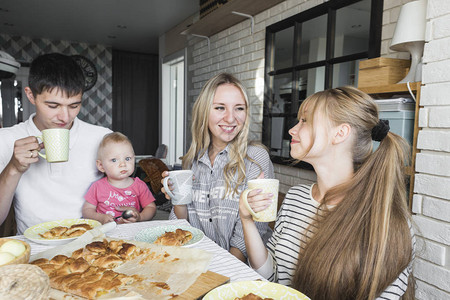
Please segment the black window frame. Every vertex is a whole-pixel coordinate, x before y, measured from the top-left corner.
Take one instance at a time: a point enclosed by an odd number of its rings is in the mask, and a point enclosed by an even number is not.
[[[331,0],[322,4],[266,27],[265,62],[265,78],[262,141],[271,151],[271,121],[273,117],[282,116],[296,118],[299,105],[292,101],[291,113],[272,113],[270,109],[274,101],[274,93],[273,88],[275,75],[291,74],[293,83],[291,95],[291,99],[299,99],[298,77],[298,71],[320,67],[325,67],[325,71],[324,90],[332,87],[333,65],[346,62],[380,57],[383,5],[383,0],[371,0],[371,8],[368,50],[361,52],[334,58],[334,46],[336,21],[336,11],[341,8],[354,4],[363,0]],[[295,57],[301,40],[301,27],[302,23],[321,16],[327,14],[326,53],[326,58],[322,60],[304,64],[297,64],[298,58]],[[274,70],[275,42],[275,33],[294,26],[294,33],[293,66],[276,70]],[[312,166],[305,162],[294,162],[292,158],[281,157],[270,153],[270,156],[273,162],[284,165],[289,165],[304,169],[313,170]],[[284,129],[286,132],[289,128]]]

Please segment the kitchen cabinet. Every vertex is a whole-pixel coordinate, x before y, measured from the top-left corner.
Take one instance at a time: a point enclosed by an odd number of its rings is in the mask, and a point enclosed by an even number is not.
[[[411,164],[406,168],[406,173],[409,177],[409,192],[408,203],[411,209],[412,202],[412,198],[414,193],[414,187],[415,165],[416,155],[419,151],[417,148],[417,141],[418,133],[420,129],[418,125],[418,116],[420,104],[420,100],[421,82],[414,82],[409,84],[411,91],[415,96],[416,100],[415,104],[414,119],[413,138],[412,143],[411,160]],[[407,83],[402,83],[400,84],[394,84],[382,86],[364,87],[359,89],[370,95],[375,99],[391,98],[393,95],[404,94],[409,94]]]

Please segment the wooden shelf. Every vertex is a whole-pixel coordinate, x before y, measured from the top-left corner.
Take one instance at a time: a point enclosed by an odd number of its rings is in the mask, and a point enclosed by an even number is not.
[[[189,28],[180,33],[184,35],[193,34],[205,36],[209,37],[230,27],[245,20],[245,17],[233,14],[232,11],[247,14],[253,16],[285,0],[260,0],[256,1],[252,0],[231,0],[226,3],[191,25]]]
[[[404,92],[408,92],[408,88],[406,83],[402,83],[398,84],[394,84],[381,86],[366,87],[363,87],[357,88],[364,92],[368,94],[380,94],[387,93]],[[419,88],[420,90],[421,82],[413,82],[409,84],[412,91],[417,91]]]
[[[411,91],[415,94],[416,101],[415,110],[414,128],[413,135],[413,141],[411,155],[411,165],[405,169],[405,173],[410,176],[409,203],[410,209],[412,206],[412,199],[414,192],[415,163],[416,158],[416,154],[419,152],[417,148],[417,139],[419,130],[418,121],[418,116],[419,112],[420,104],[421,82],[414,82],[410,84]],[[405,93],[409,93],[407,83],[402,83],[400,84],[394,84],[382,86],[364,87],[358,88],[362,91],[368,94],[375,95],[382,94]]]

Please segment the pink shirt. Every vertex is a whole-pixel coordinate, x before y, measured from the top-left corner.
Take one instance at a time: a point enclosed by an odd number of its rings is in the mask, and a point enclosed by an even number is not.
[[[118,188],[113,186],[107,181],[107,177],[103,177],[103,178],[93,183],[84,197],[86,201],[96,206],[96,210],[98,213],[109,214],[115,217],[121,216],[122,212],[115,209],[118,206],[126,206],[135,207],[138,211],[155,201],[155,199],[148,187],[140,178],[134,178],[134,183],[126,188]]]

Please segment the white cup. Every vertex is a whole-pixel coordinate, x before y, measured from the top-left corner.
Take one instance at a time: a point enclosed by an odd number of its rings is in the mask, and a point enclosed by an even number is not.
[[[53,163],[58,162],[64,162],[68,161],[69,155],[69,138],[70,134],[68,129],[58,128],[51,129],[42,130],[42,136],[36,136],[37,138],[42,140],[44,144],[45,150],[45,154],[38,152],[38,154],[49,162]]]
[[[251,214],[254,221],[261,222],[270,222],[276,220],[277,212],[278,200],[279,180],[275,179],[256,179],[248,181],[248,189],[244,190],[243,193],[244,204]],[[247,196],[249,192],[256,189],[261,189],[263,194],[269,193],[273,193],[272,202],[267,208],[262,211],[258,212],[254,212],[249,205],[247,200]]]
[[[193,171],[189,170],[177,170],[175,171],[170,171],[168,176],[164,178],[163,183],[164,188],[167,194],[171,197],[172,205],[183,205],[188,204],[192,202],[192,183]],[[169,178],[171,181],[173,189],[172,192],[169,188],[168,183]]]

